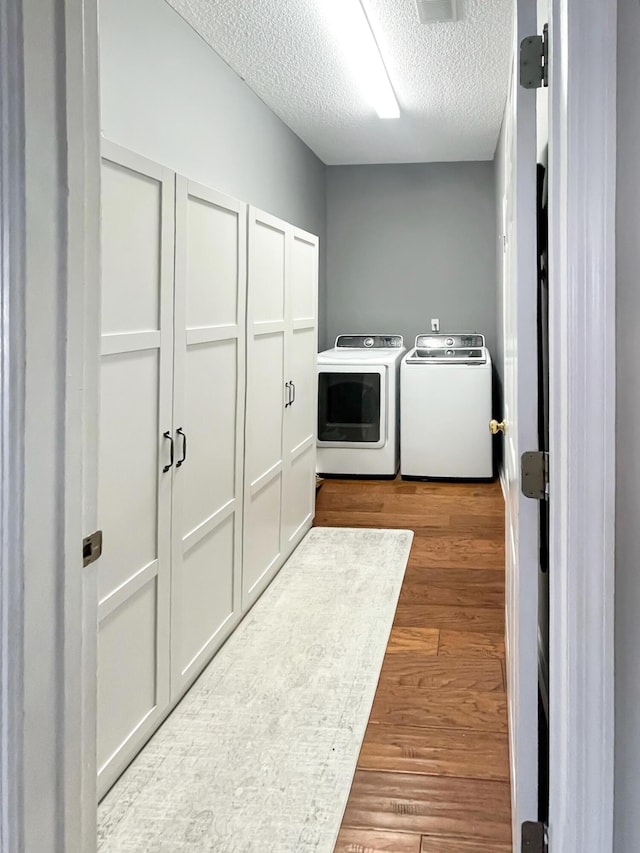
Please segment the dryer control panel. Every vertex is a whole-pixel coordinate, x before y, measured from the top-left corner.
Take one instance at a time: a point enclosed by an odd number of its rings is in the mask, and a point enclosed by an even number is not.
[[[362,349],[402,349],[404,346],[402,335],[388,335],[376,334],[362,335],[359,334],[355,335],[339,335],[336,339],[335,348]]]

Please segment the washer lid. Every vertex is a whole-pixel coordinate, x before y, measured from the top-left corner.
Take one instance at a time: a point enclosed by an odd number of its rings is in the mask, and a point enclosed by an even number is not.
[[[332,348],[332,349],[320,352],[317,359],[319,365],[341,364],[353,366],[364,365],[393,365],[399,363],[405,352],[405,348],[395,349],[368,349]]]

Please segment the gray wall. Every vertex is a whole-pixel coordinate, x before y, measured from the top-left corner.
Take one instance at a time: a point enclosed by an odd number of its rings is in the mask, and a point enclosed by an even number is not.
[[[619,0],[618,49],[617,320],[617,426],[616,593],[616,658],[615,853],[637,853],[639,848],[637,823],[640,804],[640,536],[640,453],[638,447],[640,428],[640,373],[638,369],[635,343],[640,317],[640,121],[640,7],[637,0]]]
[[[325,324],[324,272],[325,222],[325,166],[163,0],[100,0],[101,106],[103,135],[188,177],[257,206],[320,236],[320,329]]]
[[[340,333],[372,331],[402,333],[411,345],[416,335],[429,330],[431,317],[439,317],[442,330],[473,329],[485,333],[492,354],[496,344],[496,284],[494,171],[492,162],[327,167],[327,330],[329,343]]]

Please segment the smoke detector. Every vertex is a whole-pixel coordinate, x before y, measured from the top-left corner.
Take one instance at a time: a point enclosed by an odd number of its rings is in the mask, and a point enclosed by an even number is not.
[[[422,24],[428,24],[438,22],[450,22],[458,20],[458,7],[462,0],[416,0],[419,18]]]

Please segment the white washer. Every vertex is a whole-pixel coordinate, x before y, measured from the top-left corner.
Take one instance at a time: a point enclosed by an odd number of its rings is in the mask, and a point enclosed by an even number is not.
[[[493,478],[493,446],[489,425],[492,415],[492,363],[483,335],[473,333],[422,334],[416,338],[415,347],[406,354],[401,366],[401,474],[403,478],[484,480]]]
[[[317,472],[328,475],[383,477],[396,477],[399,463],[399,431],[398,426],[400,362],[405,351],[402,335],[363,334],[338,336],[334,348],[318,353],[318,411]]]

